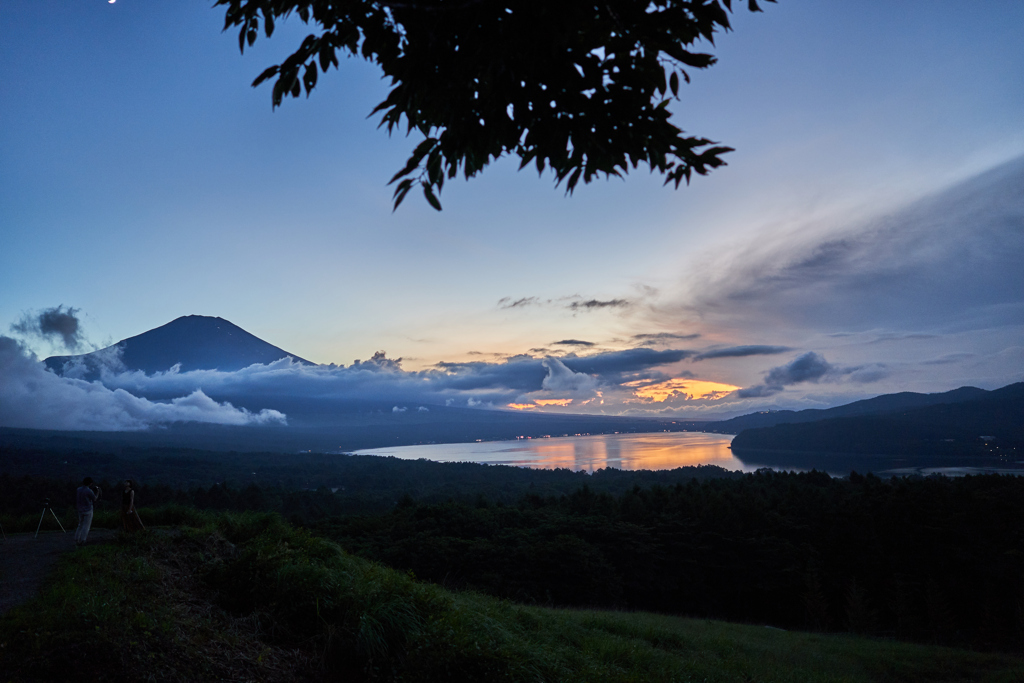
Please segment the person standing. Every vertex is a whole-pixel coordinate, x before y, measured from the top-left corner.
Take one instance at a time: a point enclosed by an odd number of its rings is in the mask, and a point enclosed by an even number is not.
[[[75,534],[75,542],[77,547],[85,544],[90,530],[93,517],[95,502],[101,498],[103,492],[98,486],[94,485],[91,477],[85,477],[76,492],[76,505],[79,521]]]
[[[135,508],[135,493],[133,480],[129,479],[125,481],[122,496],[121,515],[124,532],[131,533],[145,528]]]

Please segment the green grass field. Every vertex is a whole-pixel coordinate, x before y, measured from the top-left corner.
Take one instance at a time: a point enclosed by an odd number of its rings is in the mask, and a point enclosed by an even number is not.
[[[473,593],[455,593],[348,554],[334,544],[295,529],[271,515],[219,515],[167,510],[160,521],[180,524],[67,554],[37,599],[0,618],[0,673],[4,680],[192,681],[197,680],[589,681],[1024,681],[1024,660],[1015,657],[844,636],[788,632],[762,627],[639,613],[562,610],[524,606]]]

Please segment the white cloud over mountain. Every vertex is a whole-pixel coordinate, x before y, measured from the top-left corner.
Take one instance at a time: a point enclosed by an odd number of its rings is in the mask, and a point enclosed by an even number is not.
[[[14,339],[0,336],[0,426],[46,429],[112,431],[145,429],[152,426],[180,422],[198,422],[231,425],[262,424],[286,421],[285,415],[275,410],[262,410],[255,413],[235,407],[229,403],[215,401],[198,388],[162,403],[139,397],[121,388],[110,388],[99,383],[61,377],[49,372]]]

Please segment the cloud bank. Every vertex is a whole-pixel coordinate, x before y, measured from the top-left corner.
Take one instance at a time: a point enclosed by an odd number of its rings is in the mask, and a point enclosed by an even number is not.
[[[198,387],[165,402],[158,402],[139,397],[121,388],[112,389],[99,383],[61,377],[49,372],[14,339],[0,335],[0,426],[42,429],[104,431],[142,430],[154,426],[180,422],[197,422],[234,425],[285,423],[285,415],[275,410],[262,410],[256,413],[234,407],[230,403],[214,401]]]
[[[725,250],[693,270],[682,307],[702,320],[736,330],[805,330],[824,334],[871,330],[895,332],[949,332],[1024,324],[1024,208],[1024,161],[1022,157],[888,215],[853,225],[815,225],[788,232],[763,233],[736,248]]]
[[[554,357],[513,356],[502,362],[483,362],[442,363],[426,370],[408,371],[401,368],[400,362],[379,352],[369,361],[357,362],[348,367],[332,365],[306,366],[284,358],[268,365],[254,365],[237,371],[199,370],[187,372],[171,371],[149,375],[142,372],[104,372],[100,378],[105,386],[152,398],[179,396],[200,388],[208,395],[220,398],[289,396],[296,397],[389,402],[394,405],[504,406],[527,394],[547,398],[590,397],[603,388],[612,390],[630,381],[665,375],[661,368],[691,356],[691,351],[639,348],[580,357],[573,355]]]

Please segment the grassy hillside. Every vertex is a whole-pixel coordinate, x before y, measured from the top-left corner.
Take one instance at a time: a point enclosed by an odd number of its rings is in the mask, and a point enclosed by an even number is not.
[[[6,680],[218,680],[593,681],[1010,681],[1024,678],[1024,661],[1016,658],[858,638],[826,636],[648,614],[557,610],[523,606],[472,593],[455,593],[343,552],[338,546],[295,529],[271,515],[211,515],[178,508],[178,531],[148,532],[105,546],[95,546],[66,555],[40,598],[0,618],[0,670]]]

